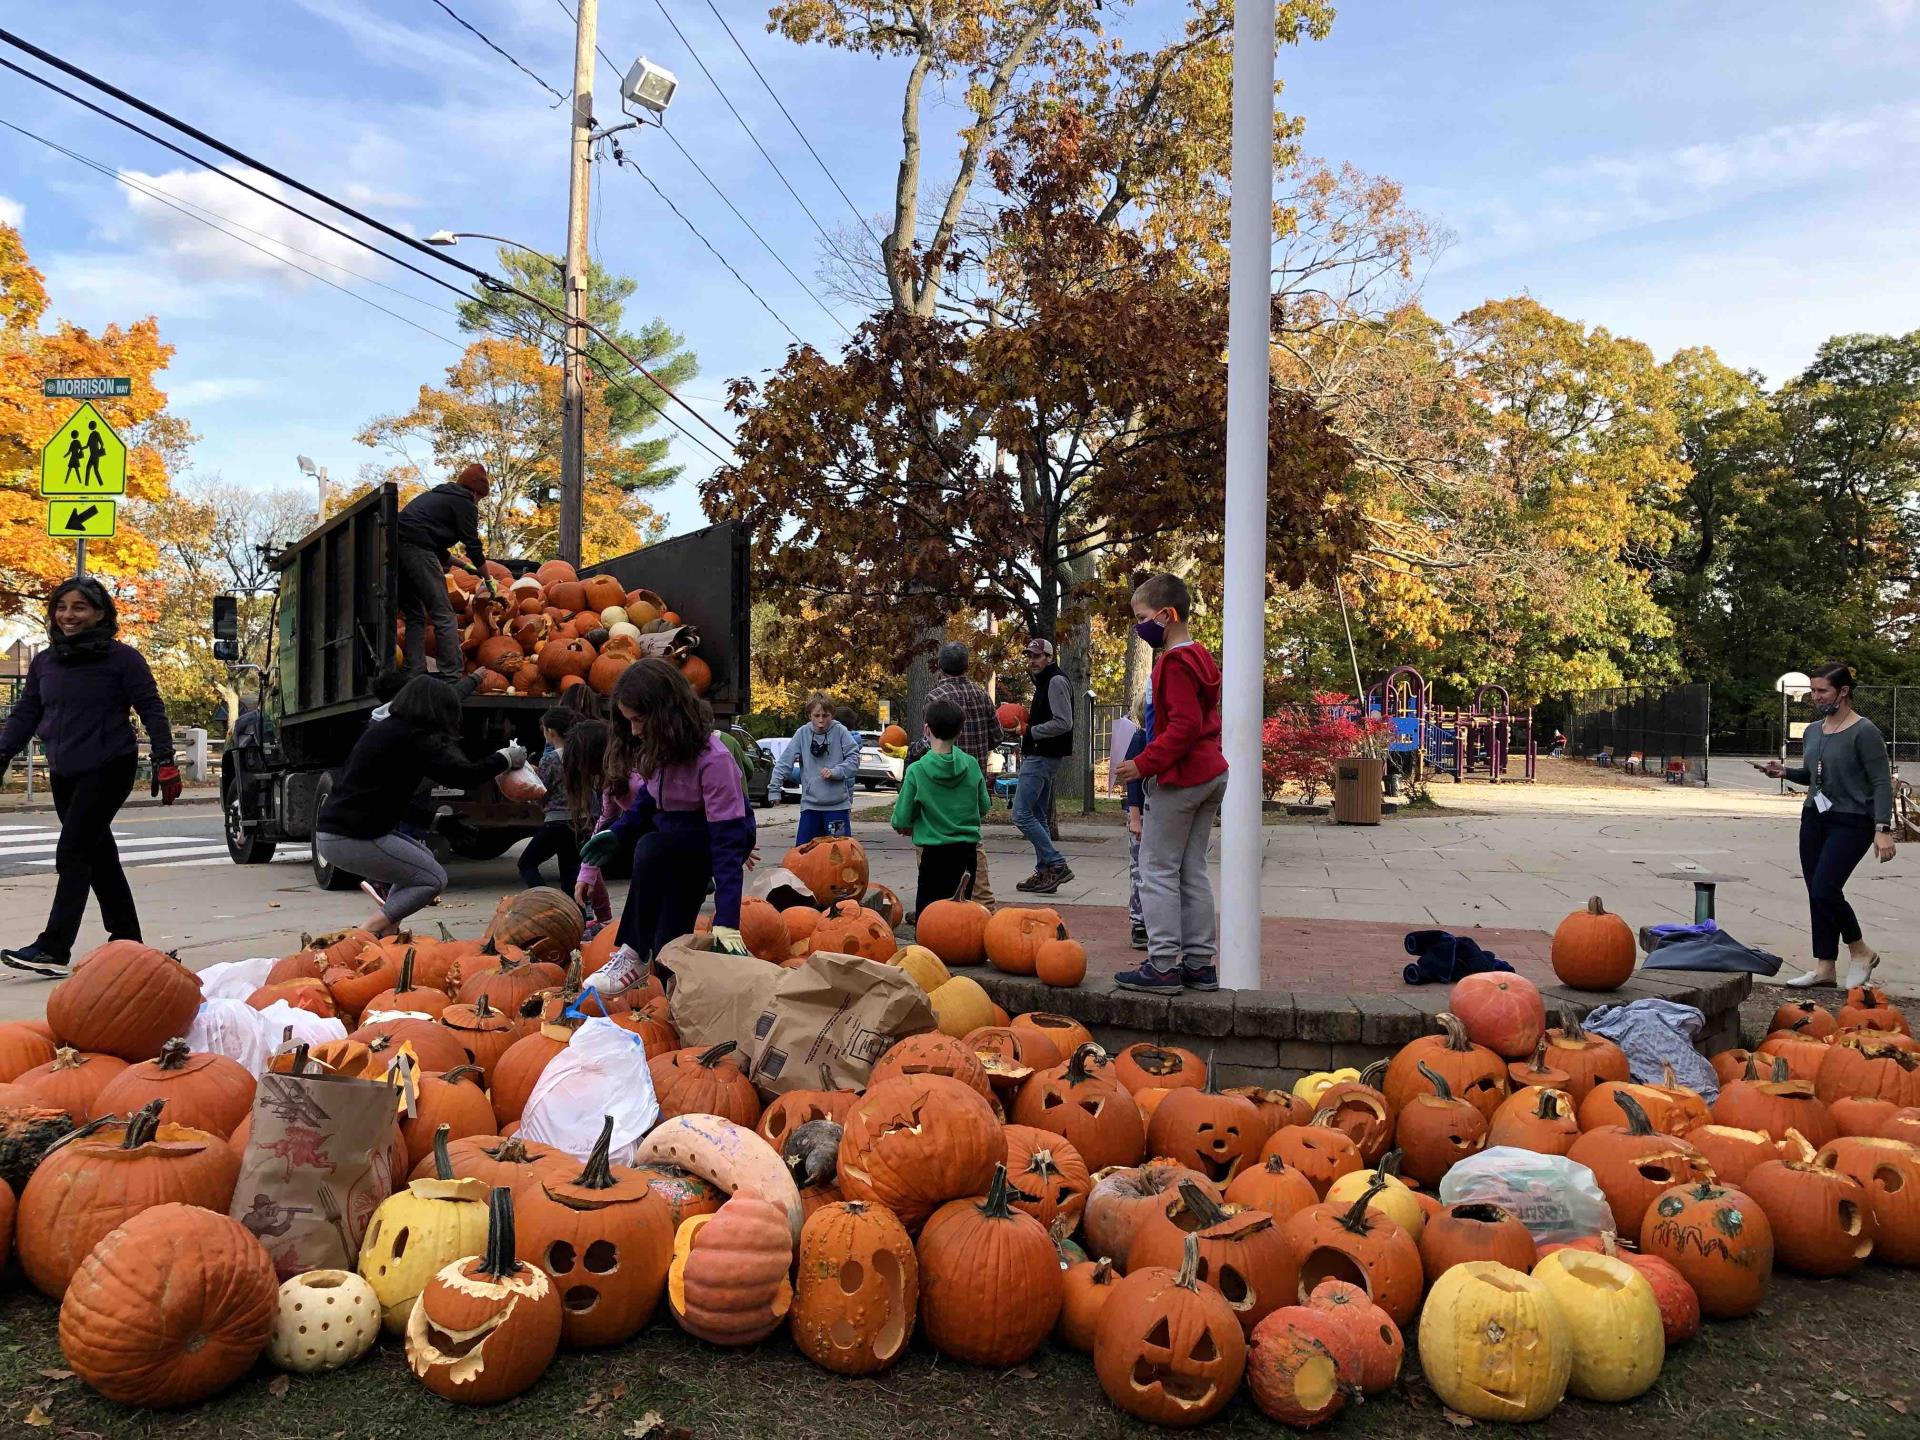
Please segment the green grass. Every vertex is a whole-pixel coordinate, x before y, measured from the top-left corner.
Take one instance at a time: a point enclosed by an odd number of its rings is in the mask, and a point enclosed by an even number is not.
[[[0,1303],[0,1422],[18,1427],[37,1409],[50,1436],[189,1436],[202,1440],[453,1440],[481,1432],[507,1440],[600,1440],[632,1434],[722,1440],[830,1435],[846,1440],[1095,1440],[1152,1433],[1107,1406],[1086,1357],[1050,1348],[1012,1372],[983,1371],[941,1360],[919,1346],[896,1371],[869,1381],[838,1378],[815,1368],[781,1339],[742,1353],[715,1350],[658,1321],[634,1342],[611,1352],[564,1354],[534,1391],[501,1407],[475,1411],[431,1398],[414,1383],[394,1342],[349,1371],[317,1377],[282,1377],[263,1365],[231,1392],[177,1416],[129,1412],[102,1400],[64,1372],[52,1303],[20,1292],[16,1270],[13,1288]],[[1920,1433],[1920,1377],[1914,1365],[1910,1316],[1920,1292],[1916,1273],[1873,1267],[1848,1280],[1814,1283],[1783,1276],[1757,1318],[1712,1326],[1671,1358],[1657,1387],[1629,1406],[1568,1402],[1542,1427],[1474,1426],[1487,1437],[1686,1437],[1690,1440],[1802,1440],[1811,1435],[1896,1440]],[[1397,1389],[1348,1410],[1327,1433],[1356,1437],[1443,1437],[1457,1434],[1411,1359]],[[1270,1439],[1282,1432],[1242,1399],[1202,1434]]]

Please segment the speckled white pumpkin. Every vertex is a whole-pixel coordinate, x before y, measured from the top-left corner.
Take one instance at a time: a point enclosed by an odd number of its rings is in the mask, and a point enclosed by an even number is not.
[[[268,1356],[277,1367],[296,1373],[317,1373],[341,1368],[356,1361],[370,1349],[381,1331],[381,1304],[371,1284],[357,1273],[336,1269],[318,1269],[289,1279],[280,1286],[276,1320],[268,1345]]]

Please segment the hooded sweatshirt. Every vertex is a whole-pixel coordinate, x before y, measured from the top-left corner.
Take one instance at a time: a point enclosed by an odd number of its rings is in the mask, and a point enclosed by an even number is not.
[[[789,771],[797,769],[801,777],[801,810],[835,812],[850,809],[859,767],[860,740],[837,720],[821,735],[809,723],[794,734],[776,769],[772,793],[778,794]],[[816,739],[824,746],[824,753],[816,755],[813,748]],[[835,779],[823,779],[821,770],[833,769]]]
[[[1165,785],[1188,787],[1207,783],[1228,770],[1221,746],[1221,674],[1218,664],[1204,646],[1193,641],[1167,650],[1156,664],[1151,681],[1154,736],[1134,761],[1142,775]]]
[[[896,827],[911,827],[913,842],[919,846],[978,843],[980,827],[990,803],[980,764],[957,746],[945,754],[931,750],[907,768],[890,822]]]
[[[174,763],[175,755],[165,710],[148,664],[136,649],[111,638],[111,631],[101,626],[77,643],[56,641],[33,658],[22,692],[0,731],[0,761],[11,762],[38,734],[51,772],[58,775],[78,775],[136,755],[138,746],[128,712],[137,712],[148,735],[152,762],[156,768]]]

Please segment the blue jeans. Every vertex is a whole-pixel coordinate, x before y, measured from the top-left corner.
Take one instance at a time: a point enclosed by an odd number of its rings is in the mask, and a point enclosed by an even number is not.
[[[813,839],[829,836],[846,836],[850,834],[850,808],[831,811],[803,810],[800,815],[797,828],[795,845],[804,844]]]
[[[1021,758],[1018,773],[1018,786],[1013,805],[1014,824],[1035,849],[1037,871],[1065,864],[1064,858],[1052,842],[1047,819],[1050,809],[1056,771],[1060,763],[1057,757],[1026,755]]]

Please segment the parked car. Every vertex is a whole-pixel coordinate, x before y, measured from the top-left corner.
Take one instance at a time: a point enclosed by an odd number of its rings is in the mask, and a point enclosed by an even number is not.
[[[861,746],[857,779],[862,788],[870,791],[885,788],[898,789],[902,782],[906,763],[904,759],[888,755],[880,748],[879,732],[875,731],[857,731]]]
[[[787,737],[767,737],[755,742],[756,751],[765,761],[764,767],[756,767],[755,775],[749,780],[749,799],[756,808],[785,803],[799,803],[801,792],[797,777],[790,774],[777,797],[770,795],[772,777],[789,742]]]

